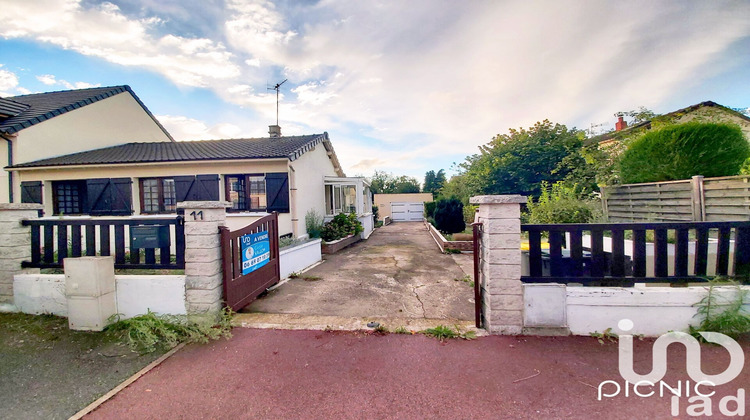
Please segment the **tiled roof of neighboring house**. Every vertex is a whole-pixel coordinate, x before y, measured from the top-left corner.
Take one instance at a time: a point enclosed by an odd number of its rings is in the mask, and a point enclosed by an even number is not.
[[[32,94],[5,98],[1,104],[11,102],[26,106],[21,112],[5,119],[0,119],[0,133],[12,134],[34,125],[68,112],[124,92],[129,92],[144,110],[173,142],[174,140],[170,135],[135,94],[128,85],[92,88]]]
[[[660,119],[668,118],[672,116],[691,112],[703,107],[713,107],[720,108],[745,120],[750,122],[750,117],[743,114],[732,109],[711,101],[705,101],[662,115],[656,116],[653,120]],[[585,141],[586,144],[590,144],[599,143],[614,139],[623,137],[644,127],[646,128],[650,128],[652,120],[646,120],[632,126],[630,126],[619,131],[612,131],[590,138]]]
[[[18,115],[29,107],[29,105],[16,102],[15,101],[3,98],[0,98],[0,118],[9,118]]]
[[[327,133],[319,134],[270,138],[256,138],[213,140],[168,142],[131,143],[87,151],[15,165],[9,168],[55,167],[77,165],[128,164],[164,162],[222,160],[255,159],[287,158],[293,161],[323,141],[326,149],[332,152]]]

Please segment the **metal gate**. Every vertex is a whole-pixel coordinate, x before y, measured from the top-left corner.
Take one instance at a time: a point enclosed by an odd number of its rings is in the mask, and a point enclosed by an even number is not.
[[[424,206],[424,202],[395,202],[391,204],[391,216],[394,221],[423,221]]]
[[[278,228],[278,213],[274,212],[237,231],[231,231],[225,226],[220,226],[222,252],[224,300],[227,306],[236,311],[246,306],[254,300],[269,287],[279,282],[280,278]]]

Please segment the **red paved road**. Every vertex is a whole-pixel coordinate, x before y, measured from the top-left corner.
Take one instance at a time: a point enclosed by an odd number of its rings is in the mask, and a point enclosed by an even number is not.
[[[620,398],[597,401],[596,385],[605,380],[617,380],[617,343],[599,344],[595,339],[584,337],[486,337],[471,341],[456,340],[443,343],[423,336],[397,335],[375,336],[362,333],[262,330],[237,328],[231,340],[186,347],[92,413],[90,419],[152,418],[367,419],[566,418],[592,419],[669,418],[669,400],[654,398]],[[728,365],[728,355],[722,348],[703,346],[703,368],[706,373],[719,373]],[[686,379],[684,350],[672,345],[666,382]],[[636,341],[636,372],[650,370],[652,340]],[[717,394],[736,393],[738,387],[750,388],[750,369],[746,367],[741,376],[731,383],[718,388]],[[746,356],[750,353],[749,343],[742,343]],[[719,411],[717,397],[713,409]]]

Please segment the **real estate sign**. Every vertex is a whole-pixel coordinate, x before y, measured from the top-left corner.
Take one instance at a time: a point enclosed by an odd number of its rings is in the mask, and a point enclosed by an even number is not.
[[[270,244],[268,231],[264,231],[246,235],[240,237],[241,244],[242,266],[242,275],[248,274],[262,267],[268,263],[270,259]]]

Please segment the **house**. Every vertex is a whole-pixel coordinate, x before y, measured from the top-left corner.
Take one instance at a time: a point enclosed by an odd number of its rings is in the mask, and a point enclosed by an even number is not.
[[[364,237],[372,231],[373,225],[369,186],[362,178],[346,178],[342,170],[327,133],[297,136],[281,136],[278,126],[271,126],[271,137],[177,142],[134,142],[15,164],[7,168],[17,174],[22,190],[22,202],[43,203],[45,215],[128,217],[135,215],[175,214],[176,203],[183,201],[228,201],[232,206],[228,209],[227,226],[234,231],[274,211],[279,212],[279,231],[282,236],[302,237],[306,235],[305,216],[310,210],[329,218],[340,212],[355,212],[365,228]]]
[[[642,121],[629,127],[623,117],[619,116],[614,131],[587,139],[587,144],[597,144],[601,147],[607,147],[621,141],[636,137],[653,128],[658,128],[665,125],[686,123],[692,121],[722,123],[731,123],[739,126],[750,142],[750,117],[712,101],[706,101],[662,115],[656,116],[648,120]]]
[[[16,165],[87,150],[93,147],[106,147],[135,141],[156,142],[174,142],[174,140],[143,104],[130,87],[124,85],[33,94],[0,98],[0,163],[3,167]],[[21,187],[16,171],[0,172],[0,202],[20,202]]]

